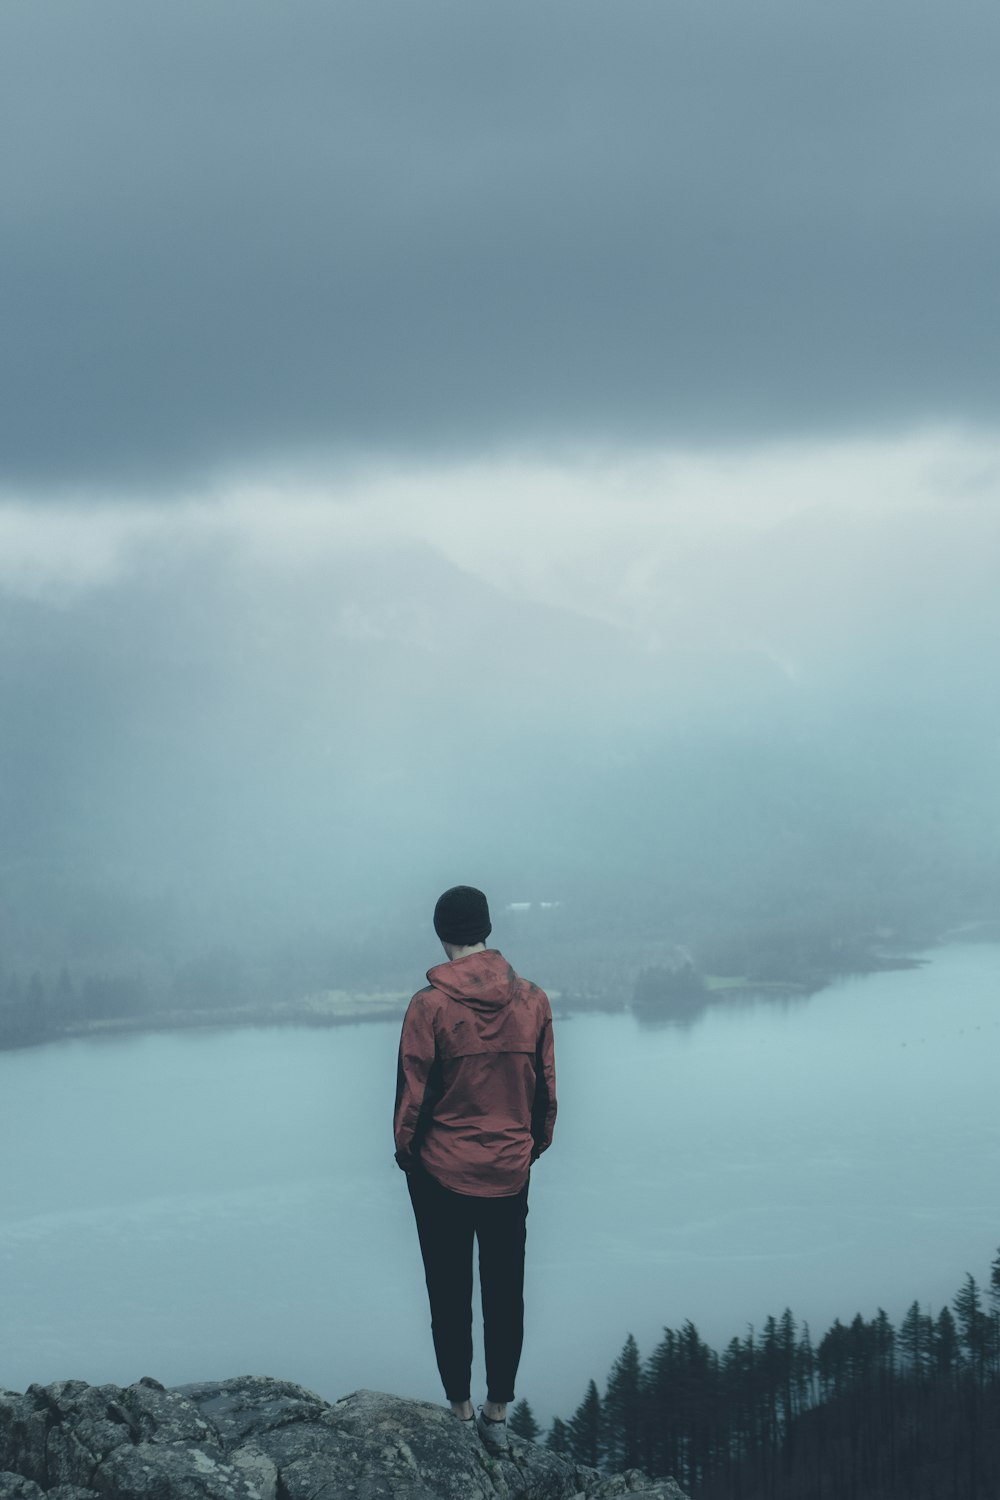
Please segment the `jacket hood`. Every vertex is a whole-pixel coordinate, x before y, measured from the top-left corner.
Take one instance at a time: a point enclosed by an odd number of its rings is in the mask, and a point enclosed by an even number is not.
[[[434,967],[428,971],[427,978],[432,987],[452,999],[468,1005],[477,1012],[493,1012],[510,1003],[515,993],[518,980],[516,973],[498,950],[488,949]]]

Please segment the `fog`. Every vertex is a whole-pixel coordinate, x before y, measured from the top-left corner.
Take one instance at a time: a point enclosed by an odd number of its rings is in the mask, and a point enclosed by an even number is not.
[[[1000,716],[993,657],[999,626],[996,511],[977,491],[884,508],[786,503],[785,515],[731,519],[714,534],[685,531],[682,517],[635,513],[607,551],[604,519],[567,582],[562,535],[525,521],[498,549],[525,548],[533,568],[511,573],[491,558],[490,521],[502,528],[504,508],[487,497],[477,522],[433,515],[424,540],[411,512],[390,512],[363,495],[317,507],[269,497],[170,517],[121,510],[92,518],[90,561],[66,509],[12,526],[2,613],[4,965],[53,974],[66,962],[171,982],[180,964],[222,949],[267,972],[259,982],[285,997],[306,982],[337,986],[338,947],[367,944],[375,977],[423,971],[429,907],[442,884],[474,878],[496,901],[560,901],[560,944],[609,922],[627,985],[630,942],[718,943],[732,927],[821,925],[833,939],[898,928],[901,941],[929,941],[955,923],[990,916],[997,889],[996,738]],[[474,524],[477,544],[460,566],[433,534],[450,523],[465,543]],[[543,955],[549,984],[566,984],[554,951]],[[303,951],[324,950],[299,973]]]
[[[996,9],[977,0],[931,5],[712,0],[513,0],[499,10],[451,0],[219,5],[31,2],[0,11],[0,1027],[11,1090],[0,1096],[0,1136],[18,1162],[30,1059],[47,1058],[41,1158],[87,1105],[89,1059],[127,1071],[145,1046],[167,1100],[180,1056],[206,1087],[236,1023],[296,1019],[332,992],[364,1014],[403,1003],[440,955],[429,917],[443,887],[472,882],[490,895],[496,944],[596,1041],[565,1090],[598,1138],[602,1093],[583,1084],[627,1026],[636,1058],[721,1057],[748,1088],[714,1133],[676,1107],[703,1147],[688,1223],[662,1226],[673,1253],[710,1264],[726,1153],[760,1081],[743,1073],[756,1014],[719,992],[763,986],[776,1053],[794,1009],[799,1077],[844,1013],[863,1026],[871,993],[908,1015],[907,973],[873,974],[950,939],[996,939],[1000,896],[1000,385],[996,337]],[[38,1231],[60,1266],[72,1213],[96,1228],[85,1284],[116,1232],[74,1167],[60,1202],[40,1165],[8,1227],[22,1246]],[[795,1268],[804,1299],[817,1246],[868,1143],[839,1152],[835,1079],[813,1157],[789,1164],[822,1203]],[[963,1178],[947,1208],[956,1235],[923,1240],[911,1264],[941,1298],[987,1230]],[[627,1014],[642,977],[678,967],[698,979],[697,1005],[651,1046]],[[379,1026],[355,1055],[389,1057],[384,1076],[351,1078],[367,1108],[384,1099],[383,1223],[394,1224],[389,1029]],[[939,1053],[956,1100],[953,1151],[990,1139],[996,1120],[963,1115],[960,1073],[990,1017],[973,1006],[961,1045]],[[920,1035],[877,1038],[879,1068],[926,1041],[942,995],[922,968]],[[334,1141],[303,1195],[353,1195]],[[575,1260],[554,1195],[545,1232],[553,1282]],[[758,1215],[778,1281],[786,1208],[779,1190]],[[587,1203],[580,1128],[565,1157],[566,1201]],[[230,1190],[211,1176],[184,1212],[204,1227]],[[247,1088],[268,1092],[258,1029],[244,1036]],[[259,1189],[276,1256],[284,1243],[269,1165]],[[898,1073],[900,1114],[923,1106],[926,1073]],[[961,950],[986,1008],[994,969]],[[633,1206],[606,1235],[625,1267]],[[391,1385],[392,1360],[369,1348],[364,1377]],[[37,1330],[28,1312],[18,1334],[27,1371]],[[673,1287],[656,1244],[635,1254]],[[752,1163],[774,1189],[770,1137]],[[660,1191],[655,1153],[634,1194]],[[344,1068],[346,1031],[322,1039]],[[152,1218],[168,1226],[178,1205],[168,1193]],[[878,1245],[897,1250],[877,1202]],[[145,1270],[124,1251],[141,1304]],[[775,1093],[776,1139],[792,1103]],[[172,1026],[184,1039],[126,1036]]]

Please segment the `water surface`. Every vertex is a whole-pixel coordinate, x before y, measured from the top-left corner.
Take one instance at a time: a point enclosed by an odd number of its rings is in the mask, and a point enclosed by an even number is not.
[[[936,1311],[970,1270],[983,1282],[1000,1238],[998,1195],[1000,1008],[1000,946],[972,945],[937,950],[926,968],[847,980],[797,1003],[750,1002],[711,1008],[689,1028],[641,1026],[632,1016],[576,1017],[557,1026],[560,1115],[554,1147],[533,1172],[529,1226],[528,1334],[520,1388],[543,1418],[575,1408],[591,1374],[601,1383],[628,1330],[648,1353],[664,1327],[690,1319],[717,1345],[788,1305],[818,1333],[834,1319],[883,1307],[897,1320],[914,1297]],[[124,1383],[149,1373],[167,1384],[254,1371],[297,1380],[332,1398],[363,1385],[437,1399],[422,1275],[404,1182],[392,1160],[391,1115],[397,1028],[374,1025],[329,1030],[267,1029],[69,1041],[0,1056],[0,1386],[71,1377]]]

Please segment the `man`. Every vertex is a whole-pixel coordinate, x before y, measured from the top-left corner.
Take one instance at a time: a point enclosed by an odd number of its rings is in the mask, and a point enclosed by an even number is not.
[[[477,1427],[490,1452],[508,1451],[505,1422],[522,1348],[524,1255],[530,1166],[551,1143],[556,1107],[552,1016],[546,993],[517,975],[498,951],[485,946],[492,929],[486,896],[476,888],[458,885],[443,893],[434,910],[434,927],[448,960],[428,971],[429,986],[413,996],[404,1019],[400,1044],[394,1124],[397,1163],[407,1174],[429,1294],[435,1354],[446,1396],[456,1417],[471,1424],[473,1238],[478,1239],[488,1394]]]

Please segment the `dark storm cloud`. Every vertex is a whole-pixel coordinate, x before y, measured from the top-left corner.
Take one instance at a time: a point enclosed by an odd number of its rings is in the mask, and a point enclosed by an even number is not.
[[[400,0],[348,3],[92,3],[72,7],[28,0],[5,5],[0,23],[3,480],[14,485],[172,483],[215,469],[323,450],[460,450],[537,441],[703,441],[940,419],[993,420],[997,403],[997,52],[1000,12],[983,2],[927,5],[716,0],[486,4]]]

